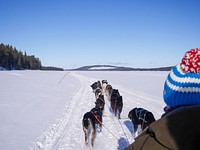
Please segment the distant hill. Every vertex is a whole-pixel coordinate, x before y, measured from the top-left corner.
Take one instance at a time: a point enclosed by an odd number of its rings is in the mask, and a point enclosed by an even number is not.
[[[108,65],[92,65],[90,66],[84,66],[79,68],[73,69],[69,69],[67,70],[78,71],[170,71],[173,66],[167,67],[151,68],[135,68],[127,67],[123,67]]]

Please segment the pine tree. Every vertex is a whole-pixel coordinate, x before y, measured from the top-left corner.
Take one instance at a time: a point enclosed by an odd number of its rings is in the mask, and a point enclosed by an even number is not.
[[[21,70],[22,69],[40,69],[42,68],[41,61],[33,55],[29,56],[28,56],[25,51],[24,55],[21,51],[19,51],[15,48],[9,45],[0,44],[0,67],[3,67],[10,70],[13,69]]]

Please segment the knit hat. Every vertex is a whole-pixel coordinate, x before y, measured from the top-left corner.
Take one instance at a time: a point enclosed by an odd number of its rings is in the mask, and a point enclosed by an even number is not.
[[[167,78],[165,82],[164,87],[163,95],[165,103],[169,106],[174,107],[182,105],[195,105],[200,104],[200,48],[195,48],[197,49],[192,49],[186,53],[183,59],[182,60],[181,64],[177,65],[178,66],[173,67]]]

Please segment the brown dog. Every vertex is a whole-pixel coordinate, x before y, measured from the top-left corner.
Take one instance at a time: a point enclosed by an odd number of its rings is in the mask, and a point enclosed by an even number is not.
[[[98,88],[95,90],[95,98],[98,99],[100,94],[101,96],[102,94],[102,89]]]
[[[96,125],[97,123],[100,128],[101,131],[102,125],[102,109],[98,107],[96,107],[91,110],[91,111],[84,114],[82,122],[83,129],[85,136],[85,143],[88,144],[89,129],[90,129],[91,137],[91,145],[93,146],[96,133],[95,127],[95,123]]]
[[[109,84],[107,84],[106,89],[106,94],[109,96],[107,96],[110,101],[111,98],[112,90],[113,90],[112,86]]]

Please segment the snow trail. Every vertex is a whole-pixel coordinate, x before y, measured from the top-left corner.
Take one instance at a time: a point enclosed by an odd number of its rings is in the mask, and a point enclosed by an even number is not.
[[[68,102],[65,113],[64,113],[62,118],[57,121],[50,129],[43,134],[43,138],[41,138],[36,142],[36,146],[31,149],[40,150],[88,150],[92,149],[99,150],[122,150],[131,143],[134,142],[134,131],[132,123],[128,118],[128,114],[130,110],[134,107],[143,107],[153,112],[157,120],[162,114],[162,110],[163,104],[161,98],[138,91],[126,88],[124,86],[114,83],[119,87],[113,87],[118,89],[123,98],[123,103],[124,103],[121,115],[121,119],[117,118],[112,111],[109,100],[106,94],[104,92],[105,102],[105,108],[103,116],[103,127],[100,133],[97,129],[96,137],[94,143],[94,148],[89,144],[85,146],[84,137],[84,133],[82,127],[82,119],[84,114],[92,109],[95,105],[95,95],[90,86],[93,83],[98,80],[105,79],[105,77],[100,79],[94,77],[90,77],[84,74],[77,72],[72,72],[69,74],[79,80],[80,88],[75,91],[72,97]]]
[[[84,135],[82,127],[82,118],[84,114],[89,111],[95,106],[94,101],[95,103],[95,95],[92,90],[90,86],[93,82],[97,81],[97,79],[85,77],[85,76],[74,73],[70,73],[80,81],[81,85],[80,89],[76,92],[69,102],[67,108],[66,112],[64,114],[63,118],[59,119],[57,123],[54,124],[50,131],[46,132],[44,137],[41,141],[37,141],[37,146],[33,149],[39,149],[66,150],[95,149],[116,149],[121,150],[125,148],[130,143],[127,141],[127,137],[132,143],[133,139],[133,136],[130,131],[127,127],[123,120],[119,120],[114,115],[111,110],[110,103],[105,93],[104,92],[105,98],[106,103],[103,118],[103,127],[101,132],[97,132],[96,137],[93,148],[89,145],[85,145],[84,139]],[[125,130],[126,136],[124,133]]]

